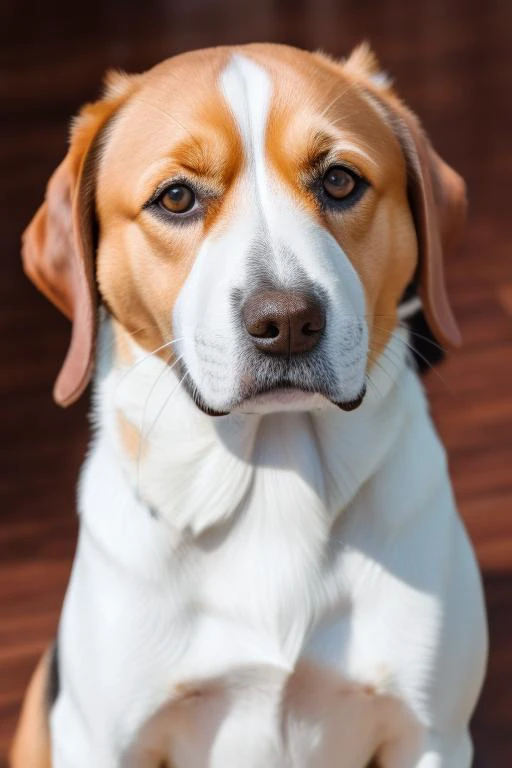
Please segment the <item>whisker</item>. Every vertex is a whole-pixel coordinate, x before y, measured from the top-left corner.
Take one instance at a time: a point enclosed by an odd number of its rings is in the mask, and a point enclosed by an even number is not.
[[[196,136],[194,136],[190,129],[181,122],[176,116],[143,98],[137,94],[134,98],[141,103],[153,109],[174,122],[187,133],[195,144],[202,150],[201,144]],[[157,88],[153,85],[152,90],[157,93],[162,93],[162,89]],[[174,79],[178,79],[176,75],[174,75]]]
[[[336,125],[341,121],[347,117],[358,113],[358,109],[356,105],[349,109],[347,105],[343,115],[336,120],[331,124]],[[340,94],[338,98],[340,98],[344,96],[351,90],[357,89],[360,84],[354,81],[347,86],[344,91]],[[370,145],[366,143],[366,147],[370,148]],[[361,146],[365,146],[364,145],[361,141]],[[328,109],[332,108],[331,104]]]
[[[128,370],[124,372],[118,382],[117,381],[116,391],[130,373],[135,369],[141,364],[154,355],[178,342],[183,341],[185,337],[181,337],[179,338],[173,339],[167,342],[146,354],[141,358],[140,358],[128,368]]]
[[[440,373],[434,365],[423,355],[408,342],[399,336],[395,334],[398,332],[395,330],[390,333],[390,335],[401,343],[409,350],[414,354],[416,354],[425,364],[439,379],[442,383],[445,388],[452,394],[454,394],[454,390]],[[376,330],[380,330],[378,328],[374,326]],[[390,352],[389,348],[387,351]]]
[[[411,329],[407,324],[403,322],[399,322],[396,327],[403,329],[411,335],[421,339],[432,345],[440,351],[444,353],[445,349],[440,345],[432,339],[420,333]],[[384,319],[388,318],[392,318],[394,316],[378,315],[374,316]],[[393,332],[386,328],[380,327],[379,330]],[[379,329],[379,326],[372,324],[372,327]],[[395,330],[397,329],[395,326]]]
[[[113,333],[113,339],[105,346],[105,350],[110,352],[117,342],[117,339]],[[132,332],[133,331],[128,332],[130,336],[135,336],[147,329],[147,326],[143,326]]]
[[[163,403],[159,409],[154,419],[149,428],[143,437],[144,441],[148,439],[154,428],[158,420],[174,395],[184,380],[187,375],[189,375],[188,371],[186,371],[182,378],[178,381],[176,385],[165,399]],[[180,356],[173,365],[166,370],[171,370],[181,359]]]
[[[383,396],[382,395],[381,393],[378,389],[369,372],[368,371],[365,375],[366,381],[371,385],[374,392],[379,398]]]
[[[383,350],[380,355],[380,357],[374,357],[373,362],[379,369],[383,371],[392,383],[395,381],[395,380],[388,370],[383,366],[380,360],[382,357],[394,366],[398,372],[399,368],[396,360],[387,357],[386,353],[385,355],[386,350]],[[377,356],[377,351],[370,347],[370,350]]]
[[[406,325],[400,323],[400,327],[405,329],[411,335],[421,339],[427,342],[440,351],[444,353],[445,349],[439,344],[432,339],[411,329]]]
[[[170,354],[164,366],[155,378],[145,399],[142,413],[140,431],[140,436],[137,454],[137,481],[136,485],[139,493],[140,487],[140,470],[141,466],[142,450],[145,438],[144,435],[144,426],[146,418],[147,409],[150,399],[158,384],[165,374],[171,371],[181,358],[180,356],[170,367],[168,364],[171,358]]]
[[[355,83],[350,83],[343,91],[335,96],[335,97],[327,106],[321,113],[319,116],[320,119],[324,117],[341,98],[346,95],[348,91],[349,91],[355,87]],[[333,123],[334,126],[339,120]]]
[[[394,363],[398,368],[398,365],[403,359],[402,353],[396,349],[391,346],[384,346],[381,350],[377,350],[374,346],[370,345],[368,346],[372,351],[376,355],[385,357]],[[406,341],[402,339],[398,336],[396,336],[391,331],[390,336],[398,341],[402,342],[403,345],[408,351],[413,349]],[[394,358],[389,356],[394,355]]]

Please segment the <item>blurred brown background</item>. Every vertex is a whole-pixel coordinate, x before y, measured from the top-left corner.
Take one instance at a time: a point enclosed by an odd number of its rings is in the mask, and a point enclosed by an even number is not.
[[[77,474],[87,444],[86,401],[65,412],[51,404],[51,387],[66,347],[69,325],[24,279],[19,264],[19,235],[41,200],[46,180],[65,152],[69,118],[83,102],[96,98],[104,69],[114,66],[137,72],[183,49],[267,39],[342,55],[364,38],[369,39],[407,102],[419,113],[438,150],[468,181],[471,208],[465,243],[448,265],[449,286],[466,345],[427,377],[434,415],[449,452],[456,494],[483,568],[491,628],[491,657],[486,687],[473,724],[479,768],[512,766],[512,259],[510,241],[512,169],[512,0],[261,0],[257,2],[192,0],[90,0],[86,3],[2,0],[0,11],[0,156],[2,167],[1,243],[3,252],[0,311],[3,349],[0,377],[1,439],[0,490],[0,765],[3,761],[23,691],[37,658],[54,634],[77,534],[74,503]]]

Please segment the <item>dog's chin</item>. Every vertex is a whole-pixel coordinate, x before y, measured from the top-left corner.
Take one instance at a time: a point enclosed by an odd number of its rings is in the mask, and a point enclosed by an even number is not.
[[[189,393],[198,408],[208,416],[216,417],[225,416],[234,412],[249,414],[265,414],[279,412],[302,411],[302,412],[323,410],[333,405],[346,412],[354,411],[360,406],[364,399],[366,392],[366,386],[364,385],[356,398],[344,400],[335,400],[320,392],[308,391],[286,386],[281,387],[277,386],[268,390],[255,393],[235,403],[228,408],[222,410],[211,407],[204,399],[195,387],[190,389]]]
[[[237,411],[243,413],[256,413],[263,414],[275,412],[300,411],[306,411],[319,410],[324,408],[328,405],[328,401],[324,396],[319,393],[304,391],[298,388],[286,387],[276,387],[269,390],[258,393],[243,400],[235,407]]]

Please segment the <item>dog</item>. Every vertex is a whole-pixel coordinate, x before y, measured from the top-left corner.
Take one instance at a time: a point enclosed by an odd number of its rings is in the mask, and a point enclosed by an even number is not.
[[[68,154],[49,182],[44,203],[23,235],[23,263],[32,282],[73,322],[70,347],[54,388],[55,401],[65,407],[81,397],[94,371],[92,444],[78,484],[79,541],[55,645],[42,660],[27,695],[12,755],[13,768],[110,768],[114,767],[245,768],[469,768],[473,754],[468,723],[482,684],[487,654],[486,620],[479,571],[452,496],[445,453],[433,426],[413,358],[408,322],[420,307],[429,329],[443,347],[457,346],[461,339],[446,291],[442,265],[465,219],[464,182],[434,151],[414,114],[401,102],[366,43],[342,61],[280,45],[254,44],[190,52],[171,58],[142,75],[109,74],[103,99],[84,108],[73,125]]]

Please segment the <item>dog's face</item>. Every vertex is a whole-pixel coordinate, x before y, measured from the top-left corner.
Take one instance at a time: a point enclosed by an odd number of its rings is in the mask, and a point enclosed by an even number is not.
[[[184,385],[201,409],[216,414],[247,407],[282,408],[284,400],[304,409],[328,400],[347,410],[356,406],[364,393],[366,372],[380,354],[396,324],[398,304],[417,267],[419,240],[427,315],[440,335],[448,340],[456,334],[443,286],[439,251],[463,205],[463,185],[428,146],[415,121],[376,73],[373,56],[361,48],[342,66],[322,56],[279,46],[258,45],[196,52],[168,60],[144,75],[116,83],[106,100],[88,112],[75,132],[71,191],[75,221],[75,262],[90,261],[89,251],[96,250],[95,275],[101,298],[118,322],[146,348],[175,364]],[[32,275],[57,304],[56,294],[65,297],[60,304],[77,321],[77,290],[91,294],[91,268],[70,287],[54,288],[55,276],[41,278],[41,264],[48,262],[48,225],[45,221],[45,241],[27,234],[25,259]],[[96,249],[82,232],[92,185],[99,233]],[[50,191],[45,215],[51,219]]]

